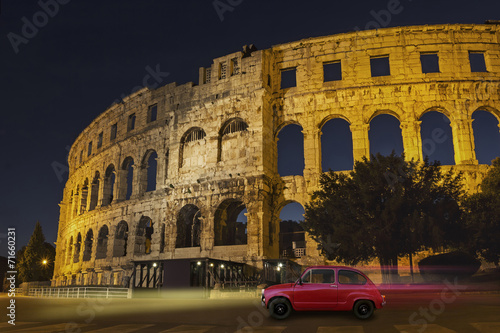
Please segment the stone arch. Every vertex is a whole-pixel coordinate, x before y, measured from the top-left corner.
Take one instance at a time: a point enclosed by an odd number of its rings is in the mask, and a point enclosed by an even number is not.
[[[354,164],[353,147],[352,134],[349,121],[344,117],[327,117],[321,124],[320,130],[321,136],[320,140],[321,154],[321,159],[322,171],[325,172],[330,170],[335,171],[348,170],[352,170]]]
[[[113,257],[121,257],[126,256],[127,252],[128,238],[128,232],[129,230],[128,225],[126,221],[122,220],[117,224],[116,228],[113,247]]]
[[[151,252],[152,240],[152,236],[154,232],[154,224],[151,218],[143,215],[140,219],[136,229],[136,233],[135,237],[136,237],[134,253],[137,254],[150,254]]]
[[[248,134],[248,124],[242,119],[238,117],[230,119],[224,123],[219,132],[218,139],[218,148],[217,161],[219,162],[223,160],[234,160],[246,156],[247,149],[243,135]]]
[[[300,223],[303,219],[303,215],[305,211],[302,204],[296,201],[288,200],[279,205],[277,211],[279,218],[279,249],[280,257],[290,257],[292,258],[305,256],[306,241],[305,232]],[[287,207],[291,208],[289,212],[285,211]]]
[[[500,103],[497,107],[484,104],[480,104],[476,107],[472,108],[471,118],[473,114],[478,111],[486,111],[492,114],[500,124]]]
[[[66,265],[71,263],[72,259],[73,251],[73,236],[71,236],[68,242],[66,247],[66,251],[65,255],[66,255],[65,261]]]
[[[377,117],[383,115],[389,115],[395,117],[400,123],[402,120],[402,114],[405,114],[401,111],[399,112],[392,110],[394,109],[378,109],[374,111],[373,111],[368,119],[367,123],[369,124]]]
[[[90,198],[89,211],[94,210],[98,204],[98,200],[100,183],[100,175],[99,171],[95,171],[94,177],[90,186]]]
[[[427,109],[418,120],[421,121],[420,129],[420,133],[422,145],[422,157],[428,157],[431,161],[438,160],[444,165],[455,165],[455,153],[453,135],[451,125],[451,121],[447,114],[443,108],[439,108],[438,110]]]
[[[93,239],[93,230],[91,229],[90,228],[87,232],[86,237],[84,243],[83,261],[90,261],[92,253]]]
[[[107,257],[108,238],[109,230],[107,226],[108,225],[103,225],[100,229],[98,235],[96,253],[96,259],[103,259]]]
[[[75,263],[79,262],[80,258],[80,253],[81,249],[82,239],[81,233],[78,233],[78,234],[75,241],[74,250],[73,262]]]
[[[401,125],[400,120],[396,113],[385,110],[386,111],[380,111],[377,115],[377,111],[371,119],[369,123],[370,127],[368,133],[370,148],[370,154],[374,155],[378,153],[385,155],[389,155],[393,150],[397,155],[401,155],[404,152]]]
[[[134,159],[129,156],[124,159],[122,163],[121,170],[124,171],[121,176],[119,183],[121,187],[121,195],[123,199],[128,200],[131,198],[133,191],[134,163]]]
[[[181,139],[179,153],[179,168],[185,167],[192,167],[201,166],[205,164],[205,152],[203,148],[206,142],[205,138],[206,134],[204,130],[200,127],[193,127],[184,133]]]
[[[479,164],[490,164],[493,159],[500,156],[500,119],[498,111],[494,109],[482,107],[475,110],[472,114],[472,126],[474,143],[476,158]]]
[[[433,112],[437,112],[441,113],[447,117],[450,121],[454,121],[454,116],[452,112],[449,111],[453,108],[451,107],[446,107],[442,105],[436,104],[431,104],[423,106],[420,109],[422,110],[417,115],[416,119],[421,119],[426,113]]]
[[[157,176],[157,164],[158,156],[155,150],[149,149],[144,155],[141,164],[141,176],[140,185],[142,190],[146,192],[154,191],[156,190]]]
[[[277,134],[277,160],[278,172],[280,176],[303,175],[303,171],[305,167],[304,150],[304,141],[303,128],[298,124],[290,123],[282,127]]]
[[[115,184],[116,174],[115,168],[113,164],[111,164],[106,168],[103,187],[103,191],[102,206],[106,206],[113,202],[114,194],[114,188]]]
[[[239,245],[247,244],[247,220],[241,218],[241,213],[247,210],[244,203],[237,199],[227,199],[220,204],[214,214],[214,246]],[[241,221],[237,218],[240,217]]]
[[[196,206],[192,204],[187,204],[180,210],[177,219],[176,226],[177,224],[176,248],[192,247],[196,247],[200,246],[201,222],[202,218],[200,209]]]

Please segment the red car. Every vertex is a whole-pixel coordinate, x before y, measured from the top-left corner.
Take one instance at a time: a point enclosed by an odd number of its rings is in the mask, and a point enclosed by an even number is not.
[[[337,266],[313,266],[306,269],[300,278],[294,283],[281,284],[268,287],[262,291],[262,305],[269,309],[271,316],[277,319],[284,319],[288,317],[293,309],[297,311],[318,311],[322,310],[333,311],[348,311],[352,310],[357,318],[364,319],[371,317],[375,308],[380,310],[385,304],[385,296],[381,295],[379,291],[370,279],[360,271],[351,267]]]

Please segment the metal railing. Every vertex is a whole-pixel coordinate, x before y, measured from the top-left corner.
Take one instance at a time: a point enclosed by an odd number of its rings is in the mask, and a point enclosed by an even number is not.
[[[131,289],[127,288],[119,288],[97,287],[61,287],[57,288],[29,288],[29,296],[36,297],[70,298],[131,298]]]

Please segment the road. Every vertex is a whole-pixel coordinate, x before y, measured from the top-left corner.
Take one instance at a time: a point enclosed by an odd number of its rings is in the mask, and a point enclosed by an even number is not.
[[[500,332],[500,293],[462,293],[458,295],[434,293],[404,294],[387,295],[387,304],[385,308],[377,311],[371,319],[364,321],[356,319],[351,312],[295,312],[286,320],[278,321],[269,317],[267,312],[261,307],[259,299],[210,300],[206,299],[124,299],[120,300],[92,299],[56,299],[21,297],[16,297],[16,326],[8,325],[5,313],[10,300],[5,295],[0,298],[0,305],[3,313],[0,328],[1,332],[117,332],[121,333],[136,332],[189,332],[193,333],[244,332],[322,333],[333,332],[388,332],[424,332],[428,333],[479,332],[485,333]]]

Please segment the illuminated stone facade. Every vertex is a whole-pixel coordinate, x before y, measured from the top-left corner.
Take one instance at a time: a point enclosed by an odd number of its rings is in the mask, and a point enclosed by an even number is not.
[[[488,166],[477,164],[472,127],[472,114],[479,109],[488,111],[500,119],[500,29],[498,25],[481,25],[444,25],[401,27],[348,33],[302,40],[257,51],[252,47],[214,60],[211,68],[201,68],[199,85],[189,83],[177,86],[174,82],[154,90],[144,88],[112,106],[95,119],[76,139],[69,154],[70,173],[61,204],[53,285],[88,284],[123,285],[132,270],[132,261],[203,257],[241,262],[259,267],[263,259],[279,258],[279,212],[287,203],[296,202],[304,205],[317,187],[322,168],[321,139],[323,125],[331,119],[342,118],[348,122],[352,134],[353,156],[356,161],[369,154],[368,132],[371,120],[379,114],[391,114],[400,121],[406,158],[422,159],[421,116],[429,111],[439,111],[449,118],[452,130],[456,169],[465,172],[468,189],[474,192]],[[304,175],[280,177],[278,173],[277,135],[288,124],[300,124],[304,140]],[[322,261],[313,241],[307,241],[305,263]],[[438,60],[439,70],[422,73],[422,54]],[[386,62],[389,72],[378,76],[373,67],[376,61]],[[330,78],[325,77],[329,65],[341,74]],[[235,218],[246,210],[247,224]],[[290,87],[283,89],[285,75],[291,77]]]

